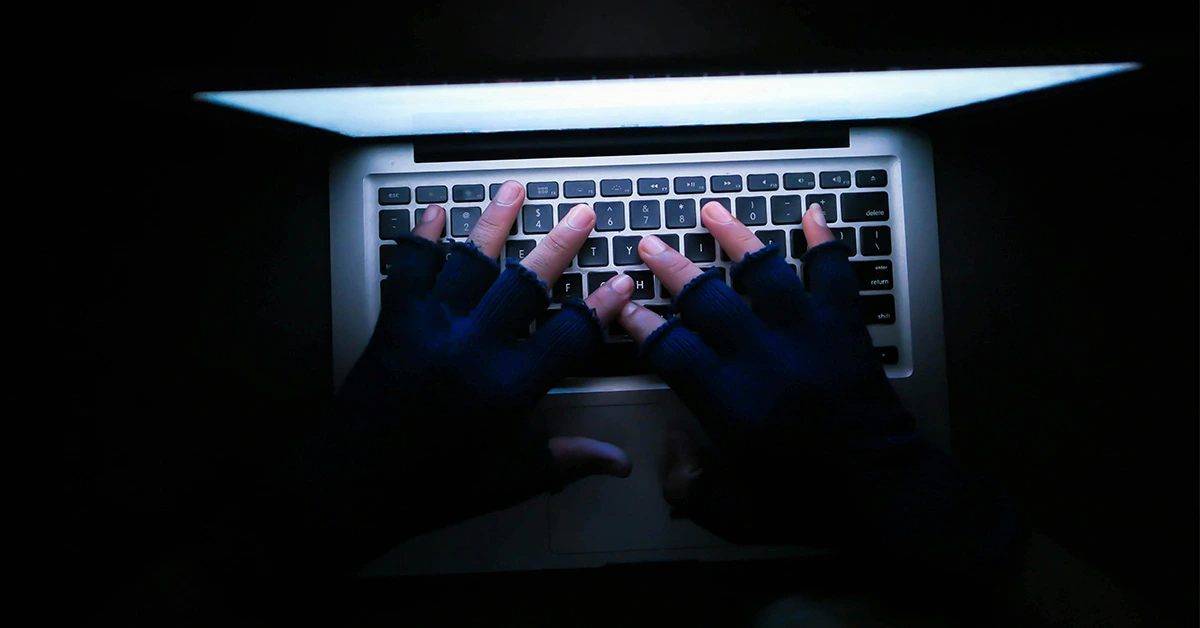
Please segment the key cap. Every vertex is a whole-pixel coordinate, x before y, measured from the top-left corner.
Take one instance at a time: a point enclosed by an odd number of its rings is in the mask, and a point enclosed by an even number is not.
[[[637,247],[643,237],[640,236],[617,236],[613,238],[613,263],[618,266],[643,264]]]
[[[861,247],[860,249],[863,256],[884,256],[891,254],[891,242],[890,227],[885,226],[873,227],[868,227],[864,226],[860,230]]]
[[[601,195],[604,197],[615,197],[628,196],[632,195],[633,183],[631,179],[606,179],[601,181]]]
[[[668,194],[670,190],[667,178],[639,178],[637,182],[638,188],[638,194],[643,196],[654,195],[663,195]]]
[[[651,271],[646,270],[642,271],[628,271],[624,272],[634,280],[634,290],[630,298],[634,300],[646,300],[654,298],[654,277]]]
[[[708,233],[690,233],[684,235],[684,245],[685,257],[694,262],[711,262],[715,261],[716,250],[713,236]]]
[[[465,237],[469,235],[470,231],[475,225],[480,217],[481,213],[481,207],[455,207],[450,210],[451,234],[455,237]]]
[[[861,262],[850,262],[858,279],[859,289],[863,291],[872,290],[891,290],[893,286],[893,275],[892,264],[890,260],[876,260]]]
[[[655,234],[666,244],[673,249],[678,252],[680,251],[678,234]]]
[[[429,208],[417,208],[414,213],[414,224],[419,224],[423,221],[424,212]],[[441,232],[439,237],[446,237],[447,229],[446,221],[443,221],[443,228]]]
[[[860,295],[860,304],[864,323],[868,325],[877,324],[882,324],[886,325],[895,323],[896,316],[894,296],[890,294],[880,295]]]
[[[855,172],[855,182],[857,186],[861,188],[878,187],[885,187],[887,184],[887,170],[860,170]]]
[[[700,204],[701,209],[710,202],[715,201],[722,205],[726,210],[732,212],[732,206],[730,197],[707,197],[701,199]]]
[[[810,194],[805,196],[804,208],[806,209],[814,203],[819,204],[824,210],[826,221],[828,223],[836,222],[837,218],[837,194]]]
[[[737,197],[736,202],[736,216],[745,226],[756,226],[765,225],[767,220],[767,204],[766,197],[760,196],[752,197]]]
[[[857,244],[855,235],[855,231],[853,227],[849,227],[847,228],[831,228],[831,231],[834,236],[848,246],[850,250],[850,256],[853,256],[857,254]]]
[[[706,183],[704,177],[696,176],[688,177],[674,177],[674,189],[676,194],[698,194],[706,192]]]
[[[569,299],[582,299],[582,275],[579,273],[564,273],[559,278],[554,285],[552,293],[554,303],[562,303]]]
[[[830,171],[830,172],[820,172],[820,179],[821,187],[829,189],[844,188],[850,187],[851,180],[849,171]]]
[[[795,259],[800,259],[807,250],[807,242],[802,229],[793,229],[790,234],[791,244],[791,257]]]
[[[389,271],[396,252],[398,249],[398,245],[392,244],[387,244],[379,246],[379,254],[380,274],[387,275]]]
[[[527,198],[532,200],[549,199],[553,199],[559,197],[559,188],[557,182],[532,182],[527,184]]]
[[[548,233],[552,227],[552,218],[553,206],[549,204],[539,204],[535,205],[524,205],[522,209],[522,221],[525,234],[541,234]]]
[[[470,184],[466,185],[455,185],[452,189],[452,197],[455,203],[464,202],[478,202],[484,200],[484,186],[481,184]]]
[[[788,190],[805,190],[815,188],[816,183],[815,174],[811,172],[805,172],[801,173],[784,173],[784,188]]]
[[[712,192],[738,192],[742,191],[742,175],[715,175],[710,178],[710,188]]]
[[[416,202],[420,204],[443,203],[448,200],[448,190],[446,186],[442,185],[440,186],[420,186],[416,188]]]
[[[595,196],[596,189],[594,181],[585,180],[583,181],[568,181],[563,184],[563,196],[566,198],[590,198]]]
[[[881,221],[887,221],[890,216],[887,192],[866,192],[862,193],[843,193],[842,198],[842,212],[843,220],[847,222]]]
[[[408,204],[411,200],[409,187],[387,187],[378,189],[378,205],[391,205]]]
[[[640,200],[638,201],[630,201],[629,208],[629,220],[631,228],[635,230],[660,229],[660,209],[658,200]]]
[[[624,202],[618,201],[614,202],[596,202],[593,206],[596,216],[595,229],[598,231],[619,231],[625,229],[625,209]]]
[[[510,258],[519,261],[523,260],[528,253],[532,251],[536,245],[536,241],[531,239],[524,239],[520,240],[506,240],[506,258]]]
[[[692,228],[696,226],[696,216],[695,199],[673,199],[665,201],[664,204],[666,215],[667,227],[672,229],[685,228]]]
[[[881,346],[875,348],[880,361],[882,363],[886,365],[898,364],[898,348],[894,346]]]
[[[380,240],[393,240],[405,234],[409,233],[410,229],[409,216],[409,210],[404,209],[400,210],[381,210],[379,213],[379,221],[378,228]]]
[[[779,195],[771,197],[771,220],[773,224],[781,225],[784,224],[796,224],[801,222],[804,212],[804,206],[800,195]]]
[[[489,186],[489,200],[494,200],[496,195],[501,187],[502,187],[503,183],[491,183]]]
[[[578,255],[578,267],[590,267],[607,266],[609,257],[608,252],[608,239],[603,237],[594,237],[586,240]]]
[[[557,208],[558,221],[561,222],[569,212],[573,208],[580,203],[574,202],[570,203],[558,203]]]
[[[779,185],[779,179],[777,174],[752,174],[747,176],[747,187],[748,191],[774,191],[778,189]]]
[[[755,234],[765,246],[771,244],[777,244],[783,257],[787,255],[787,245],[784,230],[756,230]]]
[[[600,272],[591,272],[587,273],[588,296],[592,294],[599,289],[602,284],[617,275],[617,273],[612,271],[604,271]]]

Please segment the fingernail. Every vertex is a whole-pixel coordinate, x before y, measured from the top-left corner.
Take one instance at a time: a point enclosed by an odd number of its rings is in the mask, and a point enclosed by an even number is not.
[[[717,202],[710,202],[703,207],[702,212],[708,219],[719,224],[727,224],[733,221],[733,218],[729,211],[724,208],[724,206]]]
[[[622,314],[627,317],[632,316],[637,309],[637,304],[632,301],[630,301],[623,307]]]
[[[503,205],[510,205],[516,200],[521,190],[521,184],[511,180],[505,182],[499,190],[494,200],[497,203]]]
[[[578,230],[586,228],[588,225],[589,219],[586,215],[586,213],[579,204],[570,210],[566,217],[566,221],[570,227]]]
[[[427,223],[432,222],[435,218],[438,210],[431,208],[426,208],[422,214],[421,223]]]
[[[809,211],[813,213],[813,219],[819,226],[824,227],[827,225],[823,209],[818,203],[814,203],[810,205]]]
[[[666,250],[667,246],[658,238],[652,235],[643,238],[642,242],[646,253],[652,256],[656,256]]]
[[[632,278],[622,273],[612,280],[609,285],[612,290],[622,295],[627,295],[632,293],[633,289],[633,282]]]

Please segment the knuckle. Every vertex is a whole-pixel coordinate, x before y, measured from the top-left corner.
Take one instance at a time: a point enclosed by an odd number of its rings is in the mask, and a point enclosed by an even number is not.
[[[553,255],[558,255],[568,252],[567,246],[562,240],[562,235],[553,230],[546,235],[538,245],[538,248],[543,248],[546,253]]]

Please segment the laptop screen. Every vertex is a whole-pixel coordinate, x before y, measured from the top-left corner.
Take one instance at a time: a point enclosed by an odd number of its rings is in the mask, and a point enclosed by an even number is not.
[[[406,136],[441,134],[775,123],[906,118],[1135,69],[1138,63],[796,74],[642,78],[217,92],[197,93],[194,98],[355,137]]]

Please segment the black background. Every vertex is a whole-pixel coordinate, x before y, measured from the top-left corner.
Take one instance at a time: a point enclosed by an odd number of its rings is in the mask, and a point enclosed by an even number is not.
[[[222,506],[253,490],[249,481],[327,408],[331,396],[327,182],[329,157],[343,139],[190,102],[193,91],[245,87],[348,85],[509,78],[653,75],[703,72],[862,69],[1136,60],[1146,65],[1139,73],[920,118],[934,145],[954,447],[964,465],[1014,491],[1040,528],[1112,577],[1138,601],[1188,621],[1195,618],[1197,502],[1196,312],[1197,226],[1197,16],[1150,5],[1086,13],[1034,5],[881,11],[867,7],[651,2],[519,7],[464,2],[350,15],[192,11],[169,17],[96,13],[50,41],[73,62],[51,75],[44,107],[79,126],[67,129],[88,164],[72,169],[70,195],[88,189],[85,225],[57,231],[65,238],[83,237],[86,247],[63,247],[51,266],[62,292],[49,321],[62,341],[50,358],[84,380],[51,400],[65,427],[67,581],[86,613],[175,546],[200,537]],[[676,570],[662,566],[555,575],[563,608],[604,602],[603,617],[664,594],[652,616],[711,618],[718,601],[736,621],[792,586],[765,567],[743,565]],[[406,591],[454,616],[463,598],[487,598],[486,611],[519,618],[557,612],[539,575],[378,583],[368,599],[394,599]],[[855,570],[815,563],[796,584],[808,592],[856,589]],[[698,593],[726,586],[755,592],[714,599]]]

